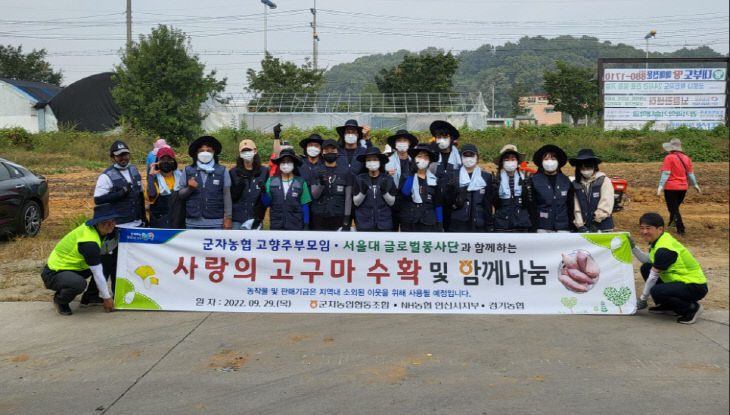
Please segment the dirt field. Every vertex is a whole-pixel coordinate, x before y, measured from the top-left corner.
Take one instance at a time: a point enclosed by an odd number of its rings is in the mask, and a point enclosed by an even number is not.
[[[40,234],[36,238],[0,239],[0,301],[51,301],[51,292],[43,287],[40,277],[40,272],[56,242],[69,230],[73,228],[74,220],[83,215],[89,216],[93,208],[92,194],[98,172],[79,169],[62,174],[48,175],[50,190],[50,216],[43,224]],[[703,193],[689,191],[681,210],[688,234],[678,239],[689,249],[702,265],[708,279],[709,295],[702,301],[706,309],[728,309],[729,244],[728,177],[728,162],[716,163],[695,163],[695,171]],[[615,215],[616,230],[627,230],[638,235],[638,219],[641,214],[648,211],[658,212],[668,219],[664,198],[656,195],[661,163],[615,163],[601,165],[601,169],[609,175],[629,180],[628,194],[632,201],[628,209]],[[644,287],[638,272],[638,262],[635,261],[638,287]],[[637,244],[646,251],[647,247],[637,235]],[[676,229],[670,228],[670,232],[674,234]]]

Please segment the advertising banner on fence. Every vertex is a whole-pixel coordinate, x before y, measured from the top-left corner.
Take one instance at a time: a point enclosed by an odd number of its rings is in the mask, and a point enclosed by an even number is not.
[[[604,94],[634,94],[638,93],[657,94],[724,94],[726,85],[725,81],[685,81],[655,82],[615,82],[611,81],[604,83]]]
[[[402,233],[187,230],[138,229],[121,229],[114,305],[119,309],[243,312],[356,313],[533,314],[631,314],[635,312],[636,297],[630,245],[625,233],[597,234],[500,234]]]
[[[606,108],[604,114],[604,120],[724,120],[725,108],[698,108],[678,109],[656,108],[637,109],[629,108]]]
[[[724,81],[726,78],[726,68],[686,68],[664,69],[625,69],[605,69],[603,77],[604,81],[700,81]]]
[[[709,130],[713,129],[719,125],[723,125],[725,123],[721,121],[657,121],[652,123],[651,128],[652,130],[663,131],[670,129],[675,129],[684,126],[689,128],[693,128]],[[605,121],[604,126],[604,130],[643,129],[648,121]]]
[[[644,108],[651,107],[676,107],[683,108],[706,107],[725,107],[725,95],[626,95],[606,95],[604,98],[604,107],[608,108],[633,107],[640,107]]]

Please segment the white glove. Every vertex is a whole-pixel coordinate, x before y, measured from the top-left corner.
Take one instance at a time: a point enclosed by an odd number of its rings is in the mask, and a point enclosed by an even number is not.
[[[335,231],[338,232],[342,232],[342,227],[340,227]]]
[[[250,219],[244,222],[243,222],[240,228],[240,229],[245,230],[251,230],[253,225],[254,219]]]
[[[662,189],[663,191],[663,186],[661,185],[659,185],[657,191],[657,195],[661,195]]]
[[[701,191],[700,187],[696,184],[695,183],[694,187],[698,193],[701,193]]]

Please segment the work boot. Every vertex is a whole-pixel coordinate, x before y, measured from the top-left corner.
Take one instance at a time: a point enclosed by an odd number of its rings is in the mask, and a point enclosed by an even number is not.
[[[73,313],[69,305],[70,304],[62,304],[56,303],[54,300],[54,306],[56,310],[56,312],[60,315],[72,315]]]
[[[699,316],[703,310],[702,304],[697,303],[693,303],[692,309],[686,314],[680,317],[677,321],[678,323],[687,324],[694,324]]]
[[[98,306],[103,305],[104,301],[99,296],[96,296],[92,297],[85,297],[87,298],[82,297],[80,301],[80,306],[84,308],[94,306]]]

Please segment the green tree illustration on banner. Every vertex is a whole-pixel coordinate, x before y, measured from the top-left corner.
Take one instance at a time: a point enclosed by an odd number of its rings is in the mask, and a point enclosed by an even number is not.
[[[603,291],[603,293],[609,301],[619,308],[619,312],[622,313],[621,306],[625,304],[629,299],[631,295],[631,291],[629,287],[623,286],[619,289],[612,287],[606,287]]]
[[[573,309],[577,303],[577,298],[575,297],[563,297],[562,299],[561,297],[561,302],[565,307],[570,309],[572,315]]]

